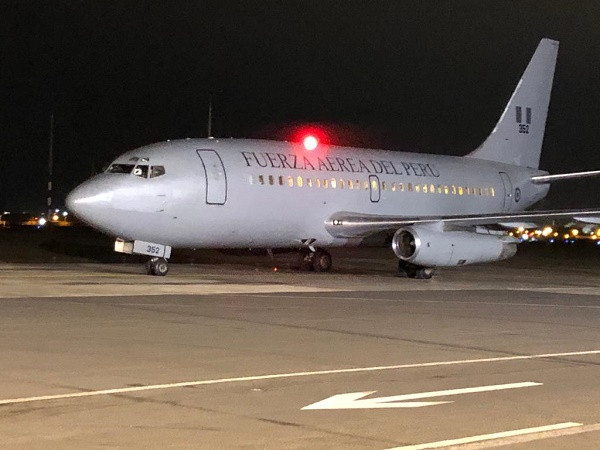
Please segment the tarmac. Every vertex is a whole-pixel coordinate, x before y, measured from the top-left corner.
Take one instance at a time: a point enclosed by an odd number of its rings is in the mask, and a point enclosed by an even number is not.
[[[430,281],[396,277],[393,256],[359,252],[344,258],[335,256],[333,273],[298,273],[275,261],[254,266],[229,264],[173,265],[167,278],[145,276],[140,265],[110,264],[0,264],[0,447],[9,448],[352,448],[360,449],[421,448],[485,448],[506,445],[516,448],[600,448],[600,433],[600,259],[560,262],[518,258],[512,262],[442,270]]]

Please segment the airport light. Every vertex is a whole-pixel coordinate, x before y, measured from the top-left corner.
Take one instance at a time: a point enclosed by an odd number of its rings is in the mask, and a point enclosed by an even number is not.
[[[548,226],[543,229],[542,234],[545,237],[547,237],[553,233],[553,229],[552,228]]]
[[[564,236],[565,239],[569,239],[570,235],[567,233],[565,233]]]
[[[38,221],[38,225],[40,226],[44,226],[47,222],[47,220],[43,217],[41,217]]]
[[[571,232],[572,235],[576,237],[577,235],[578,237],[579,231],[578,229],[577,229],[572,229]]]
[[[59,219],[59,218],[58,214],[54,214],[52,217],[52,221],[58,221]]]
[[[67,217],[68,216],[68,212],[66,211],[65,210],[62,214],[63,217]]]

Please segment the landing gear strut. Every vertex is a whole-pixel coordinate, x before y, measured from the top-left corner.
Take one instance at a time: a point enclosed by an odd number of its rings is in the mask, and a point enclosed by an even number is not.
[[[428,267],[423,267],[411,264],[403,260],[399,260],[398,269],[400,274],[409,278],[420,279],[431,279],[434,272],[434,268]]]
[[[306,271],[325,272],[329,271],[332,265],[332,258],[329,252],[321,249],[317,249],[314,251],[302,249],[299,253],[300,265],[300,269]]]
[[[167,275],[169,269],[168,264],[166,259],[162,258],[155,257],[147,261],[145,266],[146,268],[146,273],[149,275],[163,276]]]

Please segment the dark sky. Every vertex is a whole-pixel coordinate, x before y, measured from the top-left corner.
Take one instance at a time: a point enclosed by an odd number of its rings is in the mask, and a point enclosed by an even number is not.
[[[63,202],[65,193],[118,154],[135,147],[170,138],[205,137],[208,92],[215,92],[215,136],[285,138],[295,124],[307,122],[327,125],[335,144],[461,155],[475,148],[492,129],[539,40],[547,36],[561,42],[541,167],[554,173],[600,168],[600,1],[591,1],[283,1],[75,1],[1,1],[0,8],[0,209],[41,209],[45,203],[49,114],[55,113],[55,184],[58,204]],[[600,206],[600,181],[592,180],[555,185],[544,207]]]

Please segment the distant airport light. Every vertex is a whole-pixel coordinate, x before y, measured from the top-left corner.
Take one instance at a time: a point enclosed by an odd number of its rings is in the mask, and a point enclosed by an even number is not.
[[[59,220],[59,216],[56,214],[55,213],[52,217],[52,221],[57,221]]]
[[[542,234],[545,237],[547,237],[553,233],[553,229],[552,228],[548,226],[543,229]]]
[[[318,145],[318,141],[316,137],[312,135],[307,135],[303,140],[303,144],[305,149],[309,151],[315,150]]]
[[[571,233],[574,236],[578,236],[579,232],[579,230],[577,229],[573,229],[572,228]]]
[[[567,239],[571,236],[567,233],[565,235],[564,233],[564,238]]]
[[[63,217],[67,217],[68,216],[68,212],[66,211],[65,210],[62,214]]]

